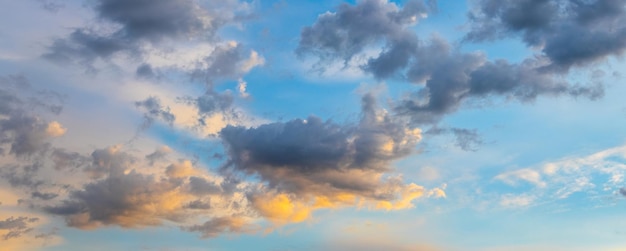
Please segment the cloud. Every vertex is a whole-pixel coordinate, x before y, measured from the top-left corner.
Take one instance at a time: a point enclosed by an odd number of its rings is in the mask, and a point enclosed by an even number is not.
[[[603,86],[595,84],[584,86],[578,86],[570,84],[559,75],[541,70],[547,63],[540,59],[533,58],[527,59],[520,63],[510,63],[505,60],[488,61],[485,55],[480,53],[464,53],[453,50],[447,42],[439,38],[434,38],[428,46],[423,47],[421,56],[417,58],[418,62],[408,73],[411,78],[425,80],[425,87],[415,93],[410,97],[400,101],[395,110],[400,114],[411,116],[416,123],[433,123],[439,121],[442,116],[457,111],[465,100],[487,98],[491,96],[500,96],[525,102],[531,101],[542,95],[551,96],[565,95],[586,97],[593,99],[601,97],[604,93]]]
[[[250,95],[247,91],[247,81],[246,83],[243,79],[239,79],[238,82],[237,89],[239,93],[240,97],[245,98],[249,98],[250,96]]]
[[[403,184],[401,177],[384,177],[391,169],[390,162],[409,155],[421,138],[421,130],[407,126],[405,122],[390,117],[384,110],[378,108],[372,95],[367,94],[362,99],[362,113],[360,122],[355,125],[342,125],[312,117],[284,122],[271,123],[252,128],[228,126],[219,133],[228,153],[230,163],[225,168],[260,177],[268,186],[268,191],[249,194],[252,205],[260,214],[277,222],[299,222],[309,218],[312,209],[357,205],[359,201],[374,208],[389,210],[408,208],[412,206],[411,202],[425,193],[425,189],[414,184]]]
[[[263,65],[265,61],[263,57],[259,56],[257,52],[251,51],[247,58],[242,44],[232,41],[216,46],[214,50],[207,56],[202,59],[199,66],[191,73],[195,78],[199,78],[211,83],[215,80],[225,78],[236,79],[244,75],[255,67]]]
[[[314,24],[302,30],[297,54],[301,56],[312,55],[320,59],[318,67],[322,68],[330,62],[343,59],[345,66],[355,57],[367,57],[366,63],[361,65],[362,70],[381,80],[394,78],[425,86],[409,96],[397,102],[395,110],[398,114],[411,117],[415,124],[429,124],[438,122],[443,116],[458,110],[465,100],[486,98],[490,96],[500,96],[525,102],[531,101],[542,95],[553,96],[562,95],[581,96],[593,99],[603,96],[603,87],[599,84],[576,86],[569,83],[559,74],[545,69],[551,67],[552,62],[542,57],[528,58],[520,63],[511,63],[505,60],[490,61],[483,53],[476,52],[466,53],[454,48],[444,39],[437,37],[427,40],[421,39],[409,28],[434,9],[437,2],[409,1],[401,7],[387,1],[363,0],[353,5],[345,4],[339,6],[336,12],[330,12],[320,15]],[[369,56],[364,53],[370,48],[380,48],[381,52],[377,55]],[[497,1],[496,5],[505,5]]]
[[[532,198],[532,200],[509,200],[511,203],[525,201],[532,202],[536,201],[541,202],[553,200],[563,200],[568,199],[573,193],[603,194],[612,196],[621,194],[624,177],[623,173],[626,168],[625,160],[626,150],[626,146],[619,146],[594,153],[584,156],[571,156],[555,161],[551,161],[530,167],[502,173],[494,178],[512,186],[518,186],[521,181],[529,183],[534,187],[526,188],[522,191],[528,198]],[[511,194],[509,199],[518,198],[525,198],[520,195]]]
[[[165,166],[159,165],[149,168],[140,160],[125,152],[118,146],[95,150],[91,155],[93,162],[92,167],[86,167],[86,171],[93,173],[97,171],[97,175],[91,175],[92,180],[72,189],[68,196],[49,206],[42,206],[47,213],[64,217],[68,226],[87,229],[110,225],[116,225],[127,228],[136,228],[161,225],[168,221],[183,226],[187,220],[193,220],[204,215],[229,216],[242,213],[229,207],[235,201],[233,193],[225,193],[221,191],[222,179],[210,176],[192,165],[191,161],[183,161]],[[196,180],[200,180],[219,189],[213,192],[204,192],[205,187],[198,187]],[[205,207],[197,207],[209,200],[214,202]],[[203,208],[203,211],[192,211]]]
[[[135,106],[145,111],[144,118],[144,122],[142,126],[143,129],[147,128],[154,123],[155,120],[160,120],[172,126],[175,120],[176,120],[176,116],[171,112],[169,107],[163,107],[159,98],[153,96],[141,101],[135,102]]]
[[[382,42],[386,43],[386,50],[376,58],[370,60],[364,68],[373,73],[378,78],[388,77],[398,69],[406,66],[417,45],[417,37],[407,29],[428,15],[436,2],[431,0],[428,5],[424,1],[416,0],[409,1],[401,8],[392,2],[375,0],[360,0],[355,6],[345,3],[339,6],[337,12],[328,12],[320,15],[313,25],[302,29],[299,45],[296,51],[297,55],[304,56],[310,54],[321,58],[318,67],[323,68],[324,63],[338,59],[343,60],[346,65],[354,57],[361,53],[369,46]]]
[[[64,135],[67,130],[67,129],[63,127],[60,123],[56,121],[53,121],[49,123],[48,124],[45,131],[48,136],[53,137],[60,137],[60,136]]]
[[[94,9],[100,18],[119,24],[121,28],[115,32],[117,36],[133,41],[140,40],[157,41],[167,38],[175,38],[195,35],[201,33],[210,35],[214,33],[217,27],[224,21],[215,19],[195,2],[186,0],[162,1],[136,0],[129,1],[119,0],[100,0],[95,3]]]
[[[166,146],[162,146],[158,148],[154,151],[154,152],[145,156],[146,160],[148,160],[150,165],[152,166],[157,162],[163,160],[167,155],[173,151],[170,147]]]
[[[38,110],[45,112],[51,112],[56,113],[61,111],[62,107],[49,101],[44,92],[35,92],[31,90],[27,79],[22,76],[9,76],[7,77],[0,77],[0,97],[2,97],[0,104],[0,145],[9,145],[9,153],[19,157],[28,157],[37,154],[41,154],[49,148],[49,141],[53,138],[62,136],[67,130],[57,121],[47,122],[41,117],[36,115]]]
[[[483,144],[483,140],[479,134],[476,129],[454,128],[444,128],[436,126],[433,126],[426,131],[425,134],[434,135],[449,134],[453,134],[455,138],[455,145],[465,151],[477,151],[479,146]]]
[[[5,82],[0,88],[0,94],[4,97],[0,102],[0,144],[9,146],[11,156],[5,156],[0,171],[0,177],[10,185],[12,190],[26,197],[19,198],[20,205],[33,210],[41,210],[49,214],[64,217],[68,226],[86,229],[115,225],[127,228],[136,228],[161,225],[167,222],[183,226],[189,225],[187,220],[205,219],[209,217],[242,217],[247,209],[247,200],[241,189],[245,189],[245,185],[232,179],[212,175],[195,167],[190,161],[170,162],[164,157],[172,151],[169,147],[162,147],[144,157],[130,152],[120,145],[95,150],[89,154],[74,152],[53,145],[50,139],[64,135],[67,130],[58,120],[49,122],[37,111],[50,112],[50,105],[41,92],[31,90],[25,79],[17,77],[0,78]],[[172,115],[160,102],[159,98],[151,97],[135,104],[146,111],[146,119],[173,120]],[[0,222],[0,226],[8,231],[3,238],[12,240],[33,229],[25,226],[26,218],[10,218]],[[225,228],[228,223],[221,222],[219,226],[229,233],[245,230],[237,225],[241,220],[233,220],[233,228]],[[246,217],[246,223],[253,217]]]
[[[467,40],[480,42],[512,36],[521,37],[528,46],[540,48],[543,55],[549,58],[550,62],[545,68],[560,71],[567,71],[574,66],[583,66],[600,61],[610,56],[621,55],[626,47],[626,7],[621,0],[570,1],[558,0],[534,0],[512,1],[481,0],[476,2],[474,10],[469,13],[471,30],[466,36]]]
[[[264,60],[255,51],[251,51],[248,59],[243,54],[243,49],[228,43],[221,45],[216,34],[219,29],[228,24],[240,22],[250,15],[249,4],[238,1],[207,1],[199,2],[191,0],[154,1],[142,0],[97,0],[90,4],[98,21],[92,25],[74,29],[67,37],[54,40],[43,57],[64,64],[75,62],[87,68],[87,72],[98,73],[98,62],[112,63],[114,57],[120,55],[140,61],[134,73],[138,76],[150,78],[155,76],[156,68],[145,60],[152,54],[176,54],[181,50],[185,51],[185,46],[174,46],[175,42],[187,45],[199,45],[208,44],[214,47],[213,52],[205,55],[205,60],[213,67],[206,69],[184,69],[198,75],[204,70],[203,76],[211,76],[212,78],[227,77],[238,72],[247,72],[254,67],[263,64]],[[233,64],[240,67],[236,69],[232,68]],[[202,65],[201,61],[192,63]]]

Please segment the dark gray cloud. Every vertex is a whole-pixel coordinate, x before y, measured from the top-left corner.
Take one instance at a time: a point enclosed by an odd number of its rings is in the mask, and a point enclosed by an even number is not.
[[[322,120],[316,117],[310,117],[305,120],[299,119],[262,125],[255,128],[228,126],[219,133],[230,156],[230,165],[226,168],[233,168],[248,174],[258,175],[273,188],[290,193],[332,195],[339,192],[348,192],[371,198],[385,197],[378,191],[384,185],[380,178],[381,174],[390,171],[390,162],[409,154],[421,137],[419,130],[407,128],[404,123],[384,114],[376,105],[373,96],[366,94],[363,98],[363,110],[361,120],[357,125],[344,125]]]
[[[235,0],[223,1],[212,0],[200,2],[191,0],[96,0],[90,4],[98,18],[98,22],[93,25],[74,29],[67,37],[54,40],[43,57],[64,64],[74,62],[86,67],[87,71],[93,73],[99,72],[95,64],[101,61],[109,63],[112,56],[119,54],[141,60],[146,53],[173,40],[215,42],[219,41],[216,35],[217,30],[227,24],[244,20],[250,15],[244,8],[245,4]],[[233,51],[223,51],[218,48],[214,54],[206,58],[219,60],[207,71],[225,71],[220,76],[228,75],[228,65],[221,62],[229,63],[237,59],[238,55],[233,55]],[[144,61],[136,70],[136,74],[141,77],[149,77],[154,76],[155,69]],[[202,69],[191,69],[195,75]],[[236,58],[227,58],[232,56]]]
[[[4,220],[0,220],[0,230],[6,230],[9,232],[2,236],[5,241],[13,238],[17,238],[33,230],[29,225],[39,220],[38,218],[24,217],[11,217]]]
[[[414,122],[421,124],[426,123],[434,123],[440,120],[442,116],[458,110],[465,100],[487,98],[491,96],[502,96],[506,98],[526,102],[532,101],[541,96],[552,96],[567,95],[576,97],[580,96],[595,99],[603,96],[604,92],[603,86],[596,83],[582,86],[573,85],[567,82],[563,76],[542,70],[548,64],[540,59],[531,58],[519,63],[511,63],[504,60],[488,61],[485,55],[478,53],[464,53],[456,51],[443,40],[434,38],[430,45],[423,47],[421,55],[426,55],[425,59],[433,59],[429,61],[418,59],[417,64],[408,72],[414,79],[425,79],[425,87],[412,95],[413,96],[398,103],[396,110],[399,114],[411,116]]]
[[[93,8],[98,17],[106,22],[115,24],[120,28],[109,34],[102,34],[94,28],[79,28],[73,31],[69,37],[56,40],[50,48],[50,52],[44,56],[59,61],[72,61],[76,58],[81,58],[87,62],[91,62],[96,59],[105,59],[118,52],[125,51],[138,52],[141,42],[157,43],[164,39],[186,38],[192,36],[204,36],[211,37],[219,26],[219,18],[213,19],[212,23],[208,23],[204,20],[210,19],[209,14],[194,1],[188,0],[159,0],[155,1],[145,0],[98,0],[93,3]]]
[[[550,59],[549,70],[566,71],[573,66],[583,66],[603,59],[612,55],[621,55],[626,48],[626,4],[621,0],[592,0],[588,1],[578,0],[479,0],[475,2],[475,9],[469,13],[471,29],[465,39],[478,42],[497,39],[509,36],[520,36],[528,46],[541,48],[543,55]]]
[[[379,54],[368,58],[361,69],[379,79],[398,78],[417,84],[425,86],[407,98],[397,102],[395,112],[411,117],[414,123],[420,124],[437,123],[444,115],[458,110],[466,100],[487,98],[491,96],[499,96],[524,102],[532,101],[540,96],[556,96],[561,95],[582,96],[594,99],[603,96],[603,85],[595,83],[580,86],[570,84],[559,69],[603,56],[610,51],[616,52],[621,45],[621,39],[611,35],[624,29],[608,32],[609,23],[621,20],[622,7],[614,1],[596,1],[591,4],[570,0],[565,11],[569,17],[551,17],[560,7],[550,0],[499,1],[491,0],[478,1],[485,18],[481,19],[476,15],[471,15],[475,28],[467,37],[475,40],[486,39],[495,26],[501,25],[509,31],[527,31],[529,44],[537,33],[572,42],[564,43],[546,43],[544,50],[547,57],[531,57],[519,63],[512,63],[505,60],[490,61],[483,53],[464,53],[453,47],[446,41],[437,37],[427,40],[421,40],[409,26],[432,11],[435,1],[429,5],[421,1],[410,1],[401,7],[387,1],[363,0],[353,5],[344,3],[334,12],[320,15],[313,25],[302,30],[299,46],[296,53],[300,55],[313,55],[319,58],[321,63],[337,60],[349,61],[356,56],[365,56],[368,49],[383,49]],[[557,32],[546,30],[544,26],[550,26],[554,19],[571,19],[575,17],[593,26],[575,25],[562,25]],[[608,10],[607,6],[620,7],[616,12],[607,17],[597,14],[602,10]],[[491,23],[494,19],[507,19],[498,25]],[[608,41],[597,45],[592,43],[602,39]],[[504,9],[512,14],[502,14]],[[603,24],[602,28],[592,29]]]
[[[97,73],[97,69],[93,64],[98,60],[108,61],[111,56],[118,52],[127,51],[135,55],[139,55],[139,47],[125,40],[101,35],[97,34],[96,32],[86,28],[75,29],[67,38],[55,40],[49,48],[49,52],[45,53],[43,57],[61,64],[66,65],[70,63],[76,63],[85,67],[88,73]]]
[[[373,45],[382,43],[386,44],[385,49],[377,58],[370,59],[369,64],[362,66],[379,78],[388,77],[398,70],[406,66],[411,56],[415,54],[415,50],[418,43],[417,37],[407,29],[423,18],[436,7],[436,1],[409,0],[401,7],[388,1],[370,0],[363,0],[354,5],[345,3],[339,6],[336,12],[323,14],[319,16],[317,20],[312,26],[303,28],[301,33],[300,40],[296,53],[301,56],[311,54],[319,57],[320,61],[319,67],[323,68],[323,64],[330,60],[342,59],[346,65],[351,59]]]
[[[132,41],[144,40],[156,42],[166,38],[176,38],[196,35],[205,36],[212,36],[215,31],[224,21],[218,18],[207,22],[209,18],[209,13],[198,5],[195,1],[187,0],[99,0],[95,2],[94,10],[100,18],[120,25],[121,27],[113,36]]]
[[[626,188],[621,188],[620,187],[619,192],[622,196],[626,196]]]

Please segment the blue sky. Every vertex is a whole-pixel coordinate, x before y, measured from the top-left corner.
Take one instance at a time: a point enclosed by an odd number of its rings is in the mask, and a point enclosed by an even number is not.
[[[626,112],[623,53],[626,49],[626,4],[621,0],[470,1],[374,0],[340,1],[87,0],[83,1],[38,0],[0,1],[0,250],[532,250],[623,250],[626,225],[621,213],[626,209]]]

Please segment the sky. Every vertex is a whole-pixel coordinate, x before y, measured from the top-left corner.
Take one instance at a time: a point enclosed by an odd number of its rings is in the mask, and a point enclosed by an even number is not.
[[[358,0],[354,1],[270,0],[0,0],[0,250],[156,250],[328,250],[475,251],[585,250],[616,251],[626,249],[626,104],[625,95],[626,3],[622,0]]]

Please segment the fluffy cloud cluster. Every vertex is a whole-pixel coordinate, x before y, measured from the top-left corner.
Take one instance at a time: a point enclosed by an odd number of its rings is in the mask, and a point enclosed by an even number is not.
[[[226,146],[230,159],[227,168],[258,176],[267,183],[272,193],[266,191],[249,195],[253,206],[263,215],[277,221],[298,222],[308,218],[312,209],[355,205],[370,206],[386,210],[408,208],[412,206],[411,201],[429,192],[422,187],[412,184],[404,184],[400,177],[384,177],[391,169],[390,163],[411,153],[421,138],[421,130],[407,126],[406,121],[396,120],[377,107],[373,95],[364,95],[362,102],[362,113],[360,122],[355,125],[342,125],[312,117],[284,122],[267,124],[254,128],[235,127],[231,126],[221,130],[220,137]]]
[[[75,29],[65,37],[54,39],[43,57],[64,66],[71,62],[87,68],[88,72],[96,73],[103,69],[113,69],[134,77],[139,81],[170,83],[177,85],[181,82],[199,83],[207,90],[199,96],[162,97],[152,96],[136,102],[136,107],[145,114],[145,122],[140,129],[145,129],[157,121],[171,125],[181,122],[168,107],[174,102],[179,101],[178,106],[191,106],[186,110],[196,110],[193,128],[205,128],[208,120],[229,120],[238,116],[232,106],[234,98],[229,91],[221,93],[214,89],[218,83],[229,80],[242,80],[243,76],[254,68],[264,64],[266,60],[255,51],[236,41],[229,41],[222,39],[217,32],[225,26],[239,24],[252,16],[252,8],[248,2],[236,0],[220,1],[168,0],[151,1],[139,0],[126,1],[112,0],[91,1],[88,6],[95,18],[95,22]],[[189,126],[190,121],[184,121],[185,126]]]
[[[560,62],[557,57],[537,57],[529,58],[520,63],[512,63],[505,60],[490,61],[483,53],[463,53],[454,48],[446,41],[437,37],[426,40],[420,39],[410,27],[429,12],[436,3],[416,0],[408,1],[402,8],[388,1],[372,0],[362,0],[353,5],[345,4],[340,6],[336,12],[321,15],[313,25],[302,30],[299,47],[297,53],[303,55],[313,55],[323,60],[348,60],[357,55],[364,55],[365,51],[372,48],[379,48],[383,42],[382,52],[369,58],[361,67],[363,71],[370,73],[378,79],[401,78],[424,87],[398,103],[396,109],[399,114],[410,116],[416,124],[434,123],[440,120],[443,115],[456,111],[466,99],[477,99],[495,95],[525,101],[532,100],[541,95],[567,95],[588,97],[593,99],[603,95],[603,89],[601,85],[594,84],[582,86],[572,85],[563,78],[559,71],[550,70],[555,62]],[[485,11],[492,7],[505,8],[518,6],[524,3],[538,3],[547,1],[482,1]],[[588,33],[589,31],[600,32],[610,28],[597,26],[576,26]],[[595,9],[594,6],[579,5],[579,13],[586,9]],[[489,20],[507,16],[496,11]],[[577,64],[586,58],[572,57],[573,62],[568,64]],[[621,17],[617,14],[605,19],[615,22]],[[567,45],[555,45],[553,47],[568,51]],[[619,50],[610,50],[601,55],[616,54]],[[528,11],[520,10],[518,15],[525,18]],[[484,30],[491,30],[488,22],[484,20]],[[476,28],[468,36],[479,37]],[[593,50],[594,46],[580,45],[586,49]],[[569,39],[566,41],[577,41],[581,39]],[[594,12],[587,14],[592,18]],[[535,10],[544,10],[538,6]]]
[[[155,1],[135,0],[130,1],[110,0],[100,0],[92,3],[92,7],[96,14],[97,18],[107,25],[103,27],[85,27],[75,29],[68,38],[56,40],[51,47],[51,52],[45,57],[61,61],[71,61],[75,58],[80,58],[86,62],[90,62],[98,58],[105,59],[118,52],[125,51],[133,53],[141,52],[142,43],[157,44],[165,40],[212,39],[218,29],[228,22],[233,21],[234,17],[230,15],[219,15],[232,12],[222,12],[212,11],[218,6],[237,8],[233,1],[222,3],[219,1],[211,1],[207,3],[212,8],[206,8],[195,1],[185,0],[168,1],[164,0]]]
[[[137,158],[123,151],[120,146],[116,146],[94,151],[91,155],[92,162],[83,169],[91,174],[92,180],[76,189],[71,190],[67,197],[58,204],[44,207],[45,211],[52,214],[64,216],[69,226],[81,228],[92,228],[104,225],[116,225],[132,228],[162,225],[169,222],[183,226],[191,220],[198,220],[204,217],[208,218],[217,217],[229,217],[233,218],[238,214],[243,215],[243,210],[246,206],[243,194],[239,191],[226,192],[222,187],[229,186],[230,181],[211,175],[195,166],[189,161],[176,162],[165,166],[158,166],[148,169],[145,161]],[[162,152],[161,148],[149,156]],[[240,222],[249,220],[244,218],[237,221]]]
[[[385,210],[412,208],[414,200],[424,196],[442,197],[446,194],[440,189],[428,190],[415,184],[405,184],[401,177],[392,175],[391,163],[410,154],[421,139],[421,130],[409,127],[406,121],[389,116],[386,111],[378,107],[374,96],[367,94],[362,99],[362,112],[360,121],[355,124],[340,124],[313,117],[281,123],[271,123],[252,128],[228,126],[219,133],[228,157],[222,174],[213,174],[188,160],[169,161],[173,151],[170,147],[158,147],[153,153],[140,155],[120,145],[97,149],[88,153],[71,151],[54,145],[51,139],[63,135],[68,129],[56,121],[49,122],[34,115],[36,110],[26,109],[28,102],[39,104],[43,108],[50,108],[42,99],[25,99],[20,83],[28,83],[18,76],[3,79],[7,85],[0,90],[3,97],[0,125],[3,147],[8,147],[0,169],[1,185],[8,184],[20,198],[20,204],[34,211],[64,218],[68,226],[84,229],[89,229],[114,225],[126,228],[137,228],[168,225],[180,227],[184,231],[199,232],[202,237],[212,237],[226,233],[253,233],[263,229],[263,221],[269,221],[273,226],[304,221],[311,218],[314,210],[354,206]],[[173,116],[158,98],[152,97],[134,104],[146,112],[145,117],[148,122]],[[5,224],[11,236],[32,231],[20,222],[27,219],[9,218]]]
[[[470,13],[471,31],[467,34],[466,39],[472,41],[482,41],[498,39],[510,36],[521,37],[528,46],[540,48],[542,52],[550,61],[546,68],[559,71],[566,71],[575,66],[584,66],[604,59],[608,56],[622,54],[626,47],[626,5],[620,0],[571,1],[565,0],[532,0],[510,1],[482,0],[476,2],[475,10]]]

